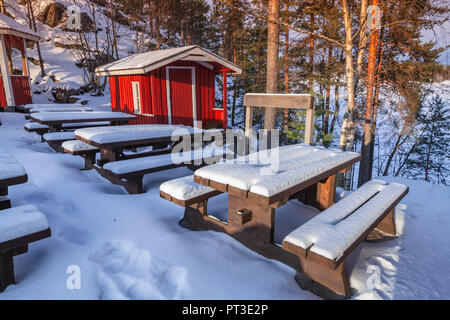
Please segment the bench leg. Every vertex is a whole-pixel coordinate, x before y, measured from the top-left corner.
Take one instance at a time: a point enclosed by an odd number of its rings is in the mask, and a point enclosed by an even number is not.
[[[0,210],[8,209],[11,208],[11,203],[9,199],[5,199],[7,200],[0,201]]]
[[[349,283],[345,267],[345,261],[336,266],[333,261],[327,259],[312,252],[306,253],[304,249],[296,246],[288,242],[283,242],[283,249],[294,254],[299,258],[302,269],[302,273],[299,273],[296,277],[296,281],[303,290],[308,290],[321,297],[327,299],[343,299],[349,296],[351,292]]]
[[[370,241],[387,240],[392,238],[396,236],[396,230],[394,213],[394,209],[392,209],[379,223],[367,236],[365,240]]]
[[[127,178],[126,180],[126,184],[124,184],[125,189],[131,194],[136,194],[143,193],[143,176],[137,176],[139,177]]]
[[[13,251],[9,251],[5,252],[1,252],[0,255],[0,292],[3,292],[6,288],[7,286],[11,284],[15,284],[14,268],[13,257]]]

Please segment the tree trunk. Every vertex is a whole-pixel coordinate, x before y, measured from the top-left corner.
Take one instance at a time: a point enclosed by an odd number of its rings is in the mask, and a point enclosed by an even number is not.
[[[272,21],[278,21],[279,15],[279,0],[269,0],[268,5],[268,23],[267,58],[266,93],[277,93],[278,59],[279,31],[278,24]],[[264,129],[275,129],[276,108],[266,108],[265,112]]]
[[[363,138],[361,150],[362,158],[359,169],[359,173],[358,186],[360,186],[371,179],[373,173],[369,172],[371,159],[370,157],[371,153],[372,131],[372,118],[374,98],[375,77],[376,67],[377,51],[378,31],[375,27],[375,20],[372,19],[372,22],[370,40],[368,64],[367,87],[366,107],[365,111],[363,129]],[[378,0],[372,0],[372,5],[378,5]],[[372,15],[376,14],[374,9]]]
[[[330,83],[327,83],[326,87],[325,100],[325,109],[324,122],[323,131],[324,135],[328,134],[329,132],[329,115],[330,99],[330,95],[331,87]],[[331,65],[332,55],[332,48],[331,45],[328,49],[328,67],[332,66]]]
[[[345,61],[345,70],[347,81],[347,105],[341,129],[339,145],[340,149],[344,151],[353,149],[354,134],[355,126],[354,119],[355,105],[354,74],[352,54],[353,46],[351,17],[348,8],[347,0],[342,0],[345,31],[345,45],[344,49]]]
[[[284,68],[285,82],[285,93],[288,94],[289,92],[289,33],[290,29],[286,27],[285,34],[285,54],[284,58],[285,62]],[[285,140],[285,144],[289,143],[288,142],[288,137],[287,135],[289,119],[289,110],[287,107],[285,110],[284,120]],[[289,24],[289,0],[286,0],[285,8],[286,12],[286,24],[290,25]]]
[[[39,61],[39,63],[41,71],[41,77],[43,77],[46,75],[43,63],[41,52],[40,48],[39,41],[36,42],[37,46],[37,49]],[[37,31],[36,24],[33,9],[31,4],[31,0],[30,0],[27,2],[29,7],[31,18],[31,20],[33,25],[33,29],[36,33]]]
[[[428,146],[427,154],[426,158],[425,171],[425,181],[429,182],[429,168],[431,151],[433,144],[433,135],[434,127],[434,123],[432,120],[431,125],[430,136],[430,140]]]

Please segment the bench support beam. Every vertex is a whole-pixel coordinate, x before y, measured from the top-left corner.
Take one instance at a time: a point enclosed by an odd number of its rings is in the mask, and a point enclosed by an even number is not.
[[[3,292],[6,288],[7,286],[11,284],[15,284],[14,266],[13,259],[13,250],[12,250],[4,252],[0,252],[0,292]]]

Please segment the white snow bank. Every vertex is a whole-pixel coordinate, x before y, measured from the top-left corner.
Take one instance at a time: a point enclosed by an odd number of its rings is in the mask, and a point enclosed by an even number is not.
[[[99,149],[91,145],[85,143],[79,140],[70,140],[62,143],[62,147],[72,152],[81,151],[93,150],[97,150]]]
[[[23,206],[15,207],[3,210],[0,213],[0,243],[3,242],[21,237],[34,233],[48,229],[48,221],[44,214],[39,211],[34,205],[25,205]]]
[[[71,108],[78,107],[76,108],[83,107],[83,105],[74,103],[76,104],[63,103],[59,104],[55,103],[47,103],[43,104],[28,104],[24,105],[25,112],[26,111],[33,109],[39,109],[52,108],[56,108],[73,107]]]
[[[26,172],[23,166],[12,156],[7,152],[1,149],[0,150],[0,180],[2,180],[22,176],[26,174]]]
[[[388,184],[384,181],[380,180],[371,180],[355,191],[295,230],[286,237],[284,240],[305,249],[311,247],[311,251],[332,260],[339,258],[360,236],[407,188],[404,184],[393,183]]]
[[[349,152],[343,152],[339,150],[332,150],[321,147],[315,147],[304,144],[298,144],[261,151],[247,156],[201,168],[195,171],[195,175],[244,190],[248,190],[253,193],[268,197],[309,179],[326,171],[333,167],[340,165],[348,161],[359,157],[359,153]]]
[[[188,272],[186,268],[182,267],[172,266],[165,262],[152,256],[149,251],[136,248],[131,242],[122,240],[116,240],[105,243],[106,244],[90,256],[90,260],[98,264],[100,268],[97,276],[101,293],[99,299],[182,299],[189,288],[187,278]]]
[[[181,200],[188,200],[206,194],[215,190],[215,189],[206,186],[200,185],[194,182],[194,175],[184,177],[175,179],[165,182],[160,185],[160,191],[170,195],[174,198]]]

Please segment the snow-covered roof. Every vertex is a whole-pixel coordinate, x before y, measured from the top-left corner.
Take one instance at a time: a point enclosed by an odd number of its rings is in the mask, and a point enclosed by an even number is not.
[[[40,35],[36,32],[32,30],[11,18],[5,15],[0,13],[0,34],[5,34],[12,35],[24,38],[29,40],[36,41],[40,40]]]
[[[96,73],[103,76],[114,75],[119,75],[142,74],[179,60],[190,61],[195,61],[211,69],[214,69],[214,64],[218,64],[228,69],[237,74],[241,73],[242,69],[238,66],[211,52],[196,45],[183,47],[150,51],[145,53],[137,54],[128,57],[105,65],[97,68]]]

